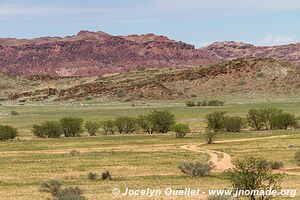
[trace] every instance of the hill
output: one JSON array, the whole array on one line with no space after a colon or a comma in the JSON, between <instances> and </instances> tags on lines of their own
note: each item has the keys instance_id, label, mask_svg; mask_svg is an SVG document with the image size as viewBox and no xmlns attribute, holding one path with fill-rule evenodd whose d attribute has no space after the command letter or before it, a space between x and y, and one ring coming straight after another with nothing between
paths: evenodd
<instances>
[{"instance_id":1,"label":"hill","mask_svg":"<svg viewBox=\"0 0 300 200\"><path fill-rule=\"evenodd\" d=\"M76 35L62 38L58 37L45 37L33 39L11 39L13 38L0 39L0 72L11 75L16 76L47 75L56 76L96 76L102 74L131 71L142 68L153 68L157 67L161 68L172 67L184 68L202 65L221 63L226 60L230 60L238 58L247 58L251 57L276 59L291 63L300 67L300 43L296 44L267 47L259 47L249 44L234 42L218 42L203 48L197 49L192 45L179 41L172 40L164 36L160 36L153 34L121 36L113 36L103 32L97 32L81 31Z\"/></svg>"},{"instance_id":2,"label":"hill","mask_svg":"<svg viewBox=\"0 0 300 200\"><path fill-rule=\"evenodd\" d=\"M81 77L61 78L55 78L47 80L41 80L37 79L31 80L31 84L39 86L31 90L24 92L18 92L12 93L8 96L10 100L27 101L46 101L79 100L96 99L103 101L159 100L184 99L194 96L203 97L212 96L235 95L251 95L258 96L281 95L300 94L300 69L290 64L272 59L263 59L252 58L248 59L238 59L217 64L199 67L195 67L186 69L167 68L161 69L151 69L139 70L125 73L113 74L106 76L79 78Z\"/></svg>"}]
</instances>

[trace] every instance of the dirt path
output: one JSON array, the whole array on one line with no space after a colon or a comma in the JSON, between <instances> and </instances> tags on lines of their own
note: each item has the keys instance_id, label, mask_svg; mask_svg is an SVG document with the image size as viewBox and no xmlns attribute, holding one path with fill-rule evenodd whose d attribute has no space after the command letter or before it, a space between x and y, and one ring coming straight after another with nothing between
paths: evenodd
<instances>
[{"instance_id":1,"label":"dirt path","mask_svg":"<svg viewBox=\"0 0 300 200\"><path fill-rule=\"evenodd\" d=\"M220 151L216 151L202 148L200 146L205 144L207 143L199 143L201 144L184 145L179 148L186 150L191 151L208 154L210 157L209 161L212 162L215 167L213 171L218 172L222 172L229 169L233 167L232 161L232 157L228 154ZM280 138L284 138L290 136L288 135L283 135L281 136L275 136L265 137L242 139L230 140L220 141L217 143L228 143L235 142L250 141L266 139ZM284 172L287 174L300 175L300 173L294 172Z\"/></svg>"}]
</instances>

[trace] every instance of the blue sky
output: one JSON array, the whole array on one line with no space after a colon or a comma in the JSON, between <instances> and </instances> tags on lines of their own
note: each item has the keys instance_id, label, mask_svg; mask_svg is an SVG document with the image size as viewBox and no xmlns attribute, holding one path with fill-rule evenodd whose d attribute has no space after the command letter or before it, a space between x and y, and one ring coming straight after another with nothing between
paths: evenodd
<instances>
[{"instance_id":1,"label":"blue sky","mask_svg":"<svg viewBox=\"0 0 300 200\"><path fill-rule=\"evenodd\" d=\"M31 38L45 36L59 36L74 35L80 30L103 31L113 35L120 35L153 33L167 36L172 39L179 40L196 45L198 47L203 46L216 41L224 41L229 40L242 41L259 45L271 45L292 43L300 41L300 0L63 0L0 0L0 37Z\"/></svg>"}]
</instances>

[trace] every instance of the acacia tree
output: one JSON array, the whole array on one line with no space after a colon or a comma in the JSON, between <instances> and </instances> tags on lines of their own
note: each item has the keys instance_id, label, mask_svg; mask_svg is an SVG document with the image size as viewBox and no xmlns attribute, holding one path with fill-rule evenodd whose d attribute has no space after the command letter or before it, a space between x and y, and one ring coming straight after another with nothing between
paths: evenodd
<instances>
[{"instance_id":1,"label":"acacia tree","mask_svg":"<svg viewBox=\"0 0 300 200\"><path fill-rule=\"evenodd\" d=\"M280 174L274 174L270 166L269 162L261 158L253 157L247 157L242 160L238 160L234 163L235 167L225 172L225 177L231 182L232 186L236 189L236 188L240 191L262 191L260 190L266 191L271 189L279 191L282 180L283 176ZM248 195L248 200L267 200L273 197L268 195L259 193L259 194L252 193Z\"/></svg>"}]
</instances>

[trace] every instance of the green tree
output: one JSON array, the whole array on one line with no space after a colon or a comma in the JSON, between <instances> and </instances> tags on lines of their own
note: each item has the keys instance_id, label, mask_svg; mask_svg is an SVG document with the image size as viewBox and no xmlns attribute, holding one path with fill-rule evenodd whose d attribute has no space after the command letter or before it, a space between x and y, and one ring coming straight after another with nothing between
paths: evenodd
<instances>
[{"instance_id":1,"label":"green tree","mask_svg":"<svg viewBox=\"0 0 300 200\"><path fill-rule=\"evenodd\" d=\"M56 121L46 121L39 125L34 125L32 129L33 134L38 137L45 138L56 138L60 137L63 133L62 127L60 122Z\"/></svg>"},{"instance_id":2,"label":"green tree","mask_svg":"<svg viewBox=\"0 0 300 200\"><path fill-rule=\"evenodd\" d=\"M173 126L172 130L173 128L173 130L176 134L176 138L184 138L187 133L190 132L190 129L188 124L182 123L177 123Z\"/></svg>"},{"instance_id":3,"label":"green tree","mask_svg":"<svg viewBox=\"0 0 300 200\"><path fill-rule=\"evenodd\" d=\"M105 134L115 134L116 128L115 124L113 120L109 120L101 122L101 128L104 130Z\"/></svg>"},{"instance_id":4,"label":"green tree","mask_svg":"<svg viewBox=\"0 0 300 200\"><path fill-rule=\"evenodd\" d=\"M212 130L215 132L218 132L223 130L224 129L224 125L225 115L226 112L220 111L216 111L214 112L206 115L206 117L207 129Z\"/></svg>"},{"instance_id":5,"label":"green tree","mask_svg":"<svg viewBox=\"0 0 300 200\"><path fill-rule=\"evenodd\" d=\"M168 111L161 111L153 110L149 115L149 116L153 123L155 127L155 131L156 130L160 133L166 133L170 131L172 127L175 123L175 116Z\"/></svg>"},{"instance_id":6,"label":"green tree","mask_svg":"<svg viewBox=\"0 0 300 200\"><path fill-rule=\"evenodd\" d=\"M250 126L256 130L260 130L264 127L266 127L268 120L267 122L267 118L266 113L264 109L251 109L248 111L247 118L247 122L249 125Z\"/></svg>"},{"instance_id":7,"label":"green tree","mask_svg":"<svg viewBox=\"0 0 300 200\"><path fill-rule=\"evenodd\" d=\"M134 132L137 128L137 124L136 119L129 117L119 117L115 119L115 125L117 129L120 134L125 133L130 133Z\"/></svg>"},{"instance_id":8,"label":"green tree","mask_svg":"<svg viewBox=\"0 0 300 200\"><path fill-rule=\"evenodd\" d=\"M281 113L279 114L271 116L270 123L273 129L287 129L288 127L295 126L297 123L295 116L291 114L287 113Z\"/></svg>"},{"instance_id":9,"label":"green tree","mask_svg":"<svg viewBox=\"0 0 300 200\"><path fill-rule=\"evenodd\" d=\"M280 174L274 174L269 164L269 162L261 158L253 157L247 157L242 160L238 160L234 163L235 167L229 170L225 173L226 178L231 182L233 188L238 188L238 190L243 191L249 190L250 191L258 190L262 190L266 191L270 189L279 191L283 176ZM258 200L256 199L262 200L270 198L270 196L266 196L259 194L250 194L248 197L249 200Z\"/></svg>"},{"instance_id":10,"label":"green tree","mask_svg":"<svg viewBox=\"0 0 300 200\"><path fill-rule=\"evenodd\" d=\"M99 127L99 124L97 122L87 121L85 124L85 128L88 132L90 136L95 136L97 131L98 131Z\"/></svg>"},{"instance_id":11,"label":"green tree","mask_svg":"<svg viewBox=\"0 0 300 200\"><path fill-rule=\"evenodd\" d=\"M147 134L152 134L155 130L155 126L154 121L151 116L147 115L139 115L137 119L137 123L138 125L143 131L149 133Z\"/></svg>"},{"instance_id":12,"label":"green tree","mask_svg":"<svg viewBox=\"0 0 300 200\"><path fill-rule=\"evenodd\" d=\"M63 118L60 120L63 130L63 134L64 132L65 137L73 137L80 136L80 132L81 134L83 130L82 126L83 120L82 118Z\"/></svg>"}]
</instances>

